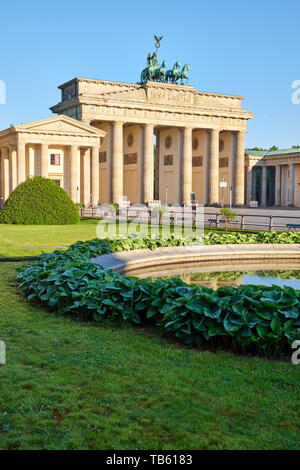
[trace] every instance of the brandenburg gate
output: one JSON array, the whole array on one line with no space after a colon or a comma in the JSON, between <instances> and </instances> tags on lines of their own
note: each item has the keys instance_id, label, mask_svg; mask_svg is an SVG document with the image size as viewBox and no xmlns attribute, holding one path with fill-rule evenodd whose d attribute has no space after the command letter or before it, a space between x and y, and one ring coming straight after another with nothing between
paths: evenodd
<instances>
[{"instance_id":1,"label":"brandenburg gate","mask_svg":"<svg viewBox=\"0 0 300 470\"><path fill-rule=\"evenodd\" d=\"M247 130L247 120L254 116L242 108L243 97L199 91L188 84L189 63L183 66L177 61L171 70L166 70L166 62L158 63L156 51L152 55L148 54L146 68L142 71L140 82L136 84L81 78L76 78L59 86L61 93L61 101L50 109L58 116L15 126L0 132L0 148L1 152L0 173L1 205L14 188L28 177L38 175L53 179L65 189L74 201L93 206L113 202L119 203L126 198L131 204L146 203L155 199L168 204L189 204L193 192L198 203L208 205L228 204L230 199L235 206L244 206L246 198L245 183L247 183L245 160L244 137ZM161 39L155 36L157 50Z\"/></svg>"},{"instance_id":2,"label":"brandenburg gate","mask_svg":"<svg viewBox=\"0 0 300 470\"><path fill-rule=\"evenodd\" d=\"M93 201L102 203L117 202L124 196L132 203L145 203L155 198L165 202L165 187L168 186L168 203L190 204L191 193L194 192L199 203L212 205L220 203L222 195L219 182L226 181L227 185L224 196L224 203L229 203L229 187L233 188L233 203L239 207L245 204L245 182L244 137L246 132L247 120L253 116L241 107L243 97L201 92L190 86L154 82L148 81L143 84L130 84L80 78L75 78L59 87L62 95L61 102L50 109L55 113L63 114L106 132L99 154L99 163L95 162L91 173L99 175L99 194L93 194ZM156 136L156 154L154 159L153 155L154 135Z\"/></svg>"}]
</instances>

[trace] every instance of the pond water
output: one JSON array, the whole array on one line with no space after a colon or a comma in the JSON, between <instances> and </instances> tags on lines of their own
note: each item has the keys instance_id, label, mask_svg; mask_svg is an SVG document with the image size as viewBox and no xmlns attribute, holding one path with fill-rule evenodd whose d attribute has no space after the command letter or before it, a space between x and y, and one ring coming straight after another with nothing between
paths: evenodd
<instances>
[{"instance_id":1,"label":"pond water","mask_svg":"<svg viewBox=\"0 0 300 470\"><path fill-rule=\"evenodd\" d=\"M222 286L231 286L236 287L242 284L247 286L247 284L268 286L275 285L282 287L287 286L300 290L300 270L294 270L274 271L268 270L270 271L254 271L250 272L244 271L207 272L194 273L190 274L186 273L181 275L171 276L165 276L162 278L166 279L172 277L178 277L188 284L195 285L201 285L215 289L216 289Z\"/></svg>"}]
</instances>

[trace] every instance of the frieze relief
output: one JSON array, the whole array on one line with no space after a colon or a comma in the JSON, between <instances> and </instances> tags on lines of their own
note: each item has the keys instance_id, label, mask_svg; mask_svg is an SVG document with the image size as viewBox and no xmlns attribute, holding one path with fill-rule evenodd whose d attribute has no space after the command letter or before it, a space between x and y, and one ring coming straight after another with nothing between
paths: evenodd
<instances>
[{"instance_id":1,"label":"frieze relief","mask_svg":"<svg viewBox=\"0 0 300 470\"><path fill-rule=\"evenodd\" d=\"M85 105L84 108L83 117L87 115L96 115L102 118L111 116L112 117L116 116L131 119L137 118L141 119L157 121L172 121L178 125L182 122L201 123L212 124L224 126L232 126L246 129L246 119L235 118L231 117L222 117L216 116L181 113L175 113L163 111L157 111L127 108L98 105Z\"/></svg>"},{"instance_id":2,"label":"frieze relief","mask_svg":"<svg viewBox=\"0 0 300 470\"><path fill-rule=\"evenodd\" d=\"M170 103L193 104L193 99L194 93L189 91L179 90L172 90L166 89L168 90L157 88L150 88L150 86L147 90L147 95L148 101L154 102L165 103Z\"/></svg>"},{"instance_id":3,"label":"frieze relief","mask_svg":"<svg viewBox=\"0 0 300 470\"><path fill-rule=\"evenodd\" d=\"M224 96L224 97L209 95L203 95L199 93L195 97L195 102L194 100L195 105L201 106L202 107L226 109L241 109L241 100L238 98Z\"/></svg>"}]
</instances>

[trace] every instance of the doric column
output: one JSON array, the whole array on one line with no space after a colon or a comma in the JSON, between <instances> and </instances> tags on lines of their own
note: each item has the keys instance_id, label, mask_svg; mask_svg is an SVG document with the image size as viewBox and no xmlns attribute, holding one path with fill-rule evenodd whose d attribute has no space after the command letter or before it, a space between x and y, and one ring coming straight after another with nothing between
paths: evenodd
<instances>
[{"instance_id":1,"label":"doric column","mask_svg":"<svg viewBox=\"0 0 300 470\"><path fill-rule=\"evenodd\" d=\"M210 131L205 131L205 135L204 154L204 159L203 163L204 169L203 167L204 177L203 183L204 185L204 204L207 205L209 204L209 164L210 146L210 142L211 136Z\"/></svg>"},{"instance_id":2,"label":"doric column","mask_svg":"<svg viewBox=\"0 0 300 470\"><path fill-rule=\"evenodd\" d=\"M48 178L49 159L48 154L48 144L42 143L40 147L40 173L42 177Z\"/></svg>"},{"instance_id":3,"label":"doric column","mask_svg":"<svg viewBox=\"0 0 300 470\"><path fill-rule=\"evenodd\" d=\"M237 132L237 149L236 153L235 176L234 194L235 194L234 202L236 206L243 206L244 204L245 179L244 158L245 149L244 140L244 132Z\"/></svg>"},{"instance_id":4,"label":"doric column","mask_svg":"<svg viewBox=\"0 0 300 470\"><path fill-rule=\"evenodd\" d=\"M4 148L0 148L1 155L0 166L0 205L2 206L4 203L5 198L4 197Z\"/></svg>"},{"instance_id":5,"label":"doric column","mask_svg":"<svg viewBox=\"0 0 300 470\"><path fill-rule=\"evenodd\" d=\"M253 200L252 190L253 182L253 174L252 167L249 167L247 170L247 202L246 200L247 206L251 206L250 205L251 200Z\"/></svg>"},{"instance_id":6,"label":"doric column","mask_svg":"<svg viewBox=\"0 0 300 470\"><path fill-rule=\"evenodd\" d=\"M281 202L281 166L279 165L276 166L275 179L275 206L280 206Z\"/></svg>"},{"instance_id":7,"label":"doric column","mask_svg":"<svg viewBox=\"0 0 300 470\"><path fill-rule=\"evenodd\" d=\"M92 149L91 170L91 185L92 203L93 207L97 207L98 206L99 198L99 147L95 145Z\"/></svg>"},{"instance_id":8,"label":"doric column","mask_svg":"<svg viewBox=\"0 0 300 470\"><path fill-rule=\"evenodd\" d=\"M123 122L113 122L113 141L112 164L112 202L119 203L122 201L123 197Z\"/></svg>"},{"instance_id":9,"label":"doric column","mask_svg":"<svg viewBox=\"0 0 300 470\"><path fill-rule=\"evenodd\" d=\"M16 188L17 184L17 154L16 147L14 146L9 146L9 182L10 180L9 189L9 193L10 193Z\"/></svg>"},{"instance_id":10,"label":"doric column","mask_svg":"<svg viewBox=\"0 0 300 470\"><path fill-rule=\"evenodd\" d=\"M82 200L84 205L87 206L90 202L90 197L91 193L90 186L90 149L84 149L82 153L82 172L80 176L82 183Z\"/></svg>"},{"instance_id":11,"label":"doric column","mask_svg":"<svg viewBox=\"0 0 300 470\"><path fill-rule=\"evenodd\" d=\"M1 185L2 189L1 194L2 199L1 201L3 204L8 197L9 195L9 151L8 147L4 147L5 148L2 148L1 156L2 154L1 163Z\"/></svg>"},{"instance_id":12,"label":"doric column","mask_svg":"<svg viewBox=\"0 0 300 470\"><path fill-rule=\"evenodd\" d=\"M210 155L209 176L209 204L219 204L219 137L220 129L214 129L211 131L210 142Z\"/></svg>"},{"instance_id":13,"label":"doric column","mask_svg":"<svg viewBox=\"0 0 300 470\"><path fill-rule=\"evenodd\" d=\"M190 204L191 198L190 196L192 191L192 127L185 127L183 131L183 149L182 172L182 181L181 204Z\"/></svg>"},{"instance_id":14,"label":"doric column","mask_svg":"<svg viewBox=\"0 0 300 470\"><path fill-rule=\"evenodd\" d=\"M154 126L150 124L146 124L144 130L145 130L144 137L144 149L143 172L143 179L142 177L143 185L143 202L145 203L150 200L153 200L154 194L154 160L153 137L153 130Z\"/></svg>"},{"instance_id":15,"label":"doric column","mask_svg":"<svg viewBox=\"0 0 300 470\"><path fill-rule=\"evenodd\" d=\"M156 131L156 143L155 162L155 172L154 191L154 198L159 201L159 182L160 162L160 132L158 128Z\"/></svg>"},{"instance_id":16,"label":"doric column","mask_svg":"<svg viewBox=\"0 0 300 470\"><path fill-rule=\"evenodd\" d=\"M79 202L78 198L79 186L79 164L78 166L79 161L78 148L76 145L71 145L70 150L70 196L73 201L75 203Z\"/></svg>"},{"instance_id":17,"label":"doric column","mask_svg":"<svg viewBox=\"0 0 300 470\"><path fill-rule=\"evenodd\" d=\"M25 181L26 177L25 157L25 143L18 142L17 147L17 183L18 185Z\"/></svg>"},{"instance_id":18,"label":"doric column","mask_svg":"<svg viewBox=\"0 0 300 470\"><path fill-rule=\"evenodd\" d=\"M261 204L262 206L266 206L267 202L267 168L268 167L264 166L262 168L262 172L261 191Z\"/></svg>"},{"instance_id":19,"label":"doric column","mask_svg":"<svg viewBox=\"0 0 300 470\"><path fill-rule=\"evenodd\" d=\"M294 164L290 164L289 167L289 176L290 174L289 181L289 198L288 205L289 205L293 206L294 204L295 181L295 177Z\"/></svg>"}]
</instances>

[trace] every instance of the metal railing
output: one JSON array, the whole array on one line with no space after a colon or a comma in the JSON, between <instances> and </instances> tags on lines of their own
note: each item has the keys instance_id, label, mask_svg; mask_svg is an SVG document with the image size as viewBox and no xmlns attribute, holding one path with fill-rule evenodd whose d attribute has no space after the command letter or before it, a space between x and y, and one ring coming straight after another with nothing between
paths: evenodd
<instances>
[{"instance_id":1,"label":"metal railing","mask_svg":"<svg viewBox=\"0 0 300 470\"><path fill-rule=\"evenodd\" d=\"M289 215L273 215L257 213L248 214L237 214L236 220L228 224L228 228L238 228L244 230L253 228L268 230L287 230L289 224L300 225L300 217ZM144 207L138 208L139 207L119 209L118 214L118 218L122 220L134 220L147 222L153 215L151 208ZM81 208L81 217L87 217L110 218L115 216L110 209L99 208ZM220 212L208 212L204 211L204 226L220 228L225 226L225 220L223 220ZM163 214L163 220L176 224L182 224L183 220L187 221L186 215L183 211L183 208L177 207L174 212L174 208L170 207L169 213ZM191 225L196 225L203 223L203 217L198 218L195 210L190 212L190 221Z\"/></svg>"}]
</instances>

